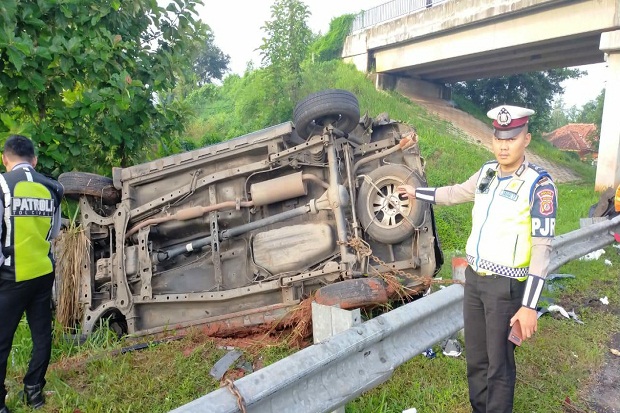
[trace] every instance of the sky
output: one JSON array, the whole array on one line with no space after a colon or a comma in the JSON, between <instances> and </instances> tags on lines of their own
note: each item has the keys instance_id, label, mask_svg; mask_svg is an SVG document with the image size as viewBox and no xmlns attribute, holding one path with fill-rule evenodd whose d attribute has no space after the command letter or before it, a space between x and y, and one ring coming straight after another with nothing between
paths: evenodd
<instances>
[{"instance_id":1,"label":"sky","mask_svg":"<svg viewBox=\"0 0 620 413\"><path fill-rule=\"evenodd\" d=\"M243 74L248 62L253 60L255 68L260 65L260 55L256 50L262 43L262 39L265 34L261 29L265 22L272 19L270 7L273 0L204 0L204 7L199 9L200 18L211 27L215 37L215 44L226 54L230 56L230 68L233 73ZM328 30L330 21L335 17L350 13L354 14L385 3L385 0L303 0L308 7L311 13L308 24L312 32L325 34ZM579 79L564 82L565 92L563 98L566 109L575 106L579 107L591 100L595 99L604 87L605 73L605 63L579 67L588 71L588 75Z\"/></svg>"}]
</instances>

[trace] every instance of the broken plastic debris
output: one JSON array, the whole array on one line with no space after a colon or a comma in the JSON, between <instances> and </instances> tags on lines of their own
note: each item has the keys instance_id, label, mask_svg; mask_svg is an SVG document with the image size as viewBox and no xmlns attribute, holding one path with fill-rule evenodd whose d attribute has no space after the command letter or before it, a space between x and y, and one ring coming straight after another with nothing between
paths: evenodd
<instances>
[{"instance_id":1,"label":"broken plastic debris","mask_svg":"<svg viewBox=\"0 0 620 413\"><path fill-rule=\"evenodd\" d=\"M223 377L226 372L230 367L242 354L239 350L232 350L226 354L219 360L215 364L210 371L210 375L219 381Z\"/></svg>"},{"instance_id":2,"label":"broken plastic debris","mask_svg":"<svg viewBox=\"0 0 620 413\"><path fill-rule=\"evenodd\" d=\"M610 348L610 352L616 356L620 356L620 351L616 349Z\"/></svg>"},{"instance_id":3,"label":"broken plastic debris","mask_svg":"<svg viewBox=\"0 0 620 413\"><path fill-rule=\"evenodd\" d=\"M604 255L605 251L603 249L599 249L599 250L594 251L587 254L579 258L580 261L584 260L587 261L594 260L598 260L603 253Z\"/></svg>"},{"instance_id":4,"label":"broken plastic debris","mask_svg":"<svg viewBox=\"0 0 620 413\"><path fill-rule=\"evenodd\" d=\"M607 305L609 304L609 301L607 296L601 298L598 300L600 300L602 304Z\"/></svg>"},{"instance_id":5,"label":"broken plastic debris","mask_svg":"<svg viewBox=\"0 0 620 413\"><path fill-rule=\"evenodd\" d=\"M408 409L403 411L402 413L417 413L417 409L415 408L410 408Z\"/></svg>"},{"instance_id":6,"label":"broken plastic debris","mask_svg":"<svg viewBox=\"0 0 620 413\"><path fill-rule=\"evenodd\" d=\"M445 340L442 344L442 352L445 356L452 357L459 357L462 353L462 348L460 344L457 339L452 338Z\"/></svg>"},{"instance_id":7,"label":"broken plastic debris","mask_svg":"<svg viewBox=\"0 0 620 413\"><path fill-rule=\"evenodd\" d=\"M571 274L559 274L555 273L553 274L548 274L546 278L544 279L547 281L549 281L562 278L575 278L575 275Z\"/></svg>"},{"instance_id":8,"label":"broken plastic debris","mask_svg":"<svg viewBox=\"0 0 620 413\"><path fill-rule=\"evenodd\" d=\"M537 318L539 318L543 315L547 313L549 313L549 311L547 307L541 307L537 312Z\"/></svg>"},{"instance_id":9,"label":"broken plastic debris","mask_svg":"<svg viewBox=\"0 0 620 413\"><path fill-rule=\"evenodd\" d=\"M605 259L604 262L604 264L608 266L612 266L612 262L609 259Z\"/></svg>"},{"instance_id":10,"label":"broken plastic debris","mask_svg":"<svg viewBox=\"0 0 620 413\"><path fill-rule=\"evenodd\" d=\"M430 359L432 359L436 357L436 354L432 348L429 348L423 352L424 356Z\"/></svg>"},{"instance_id":11,"label":"broken plastic debris","mask_svg":"<svg viewBox=\"0 0 620 413\"><path fill-rule=\"evenodd\" d=\"M574 311L574 310L571 311L567 313L575 322L576 322L580 324L584 324L584 322L579 319L579 318Z\"/></svg>"},{"instance_id":12,"label":"broken plastic debris","mask_svg":"<svg viewBox=\"0 0 620 413\"><path fill-rule=\"evenodd\" d=\"M576 313L572 310L573 311L567 312L563 307L556 305L551 305L546 308L544 307L538 310L538 317L546 313L551 312L558 312L566 318L571 319L580 324L584 324L584 322L580 320Z\"/></svg>"},{"instance_id":13,"label":"broken plastic debris","mask_svg":"<svg viewBox=\"0 0 620 413\"><path fill-rule=\"evenodd\" d=\"M566 318L570 318L570 317L564 308L560 306L556 305L551 305L548 307L548 311L551 312L558 312L563 316Z\"/></svg>"}]
</instances>

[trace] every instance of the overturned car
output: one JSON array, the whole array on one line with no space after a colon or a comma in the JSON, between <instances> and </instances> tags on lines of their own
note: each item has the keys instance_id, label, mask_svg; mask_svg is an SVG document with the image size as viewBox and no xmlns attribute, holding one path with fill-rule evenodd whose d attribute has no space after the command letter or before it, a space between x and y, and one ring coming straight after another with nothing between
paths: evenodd
<instances>
[{"instance_id":1,"label":"overturned car","mask_svg":"<svg viewBox=\"0 0 620 413\"><path fill-rule=\"evenodd\" d=\"M72 172L59 176L67 196L79 199L79 221L89 242L87 258L79 276L80 325L83 333L91 333L102 320L108 320L118 332L140 335L201 324L212 335L225 336L280 320L303 299L315 294L325 303L350 308L387 302L394 293L381 276L394 273L409 295L428 287L423 281L436 274L443 261L436 234L432 208L428 204L400 197L395 188L402 183L426 186L424 167L413 127L389 119L385 113L377 117L361 116L357 99L352 93L336 89L316 92L297 104L292 121L220 143L127 168L115 168L111 179L88 173Z\"/></svg>"}]
</instances>

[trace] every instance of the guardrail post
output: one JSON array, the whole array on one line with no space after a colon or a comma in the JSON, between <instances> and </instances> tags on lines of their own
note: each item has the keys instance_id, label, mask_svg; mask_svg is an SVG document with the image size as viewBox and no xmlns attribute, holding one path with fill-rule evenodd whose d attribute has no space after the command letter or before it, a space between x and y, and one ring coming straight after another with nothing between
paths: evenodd
<instances>
[{"instance_id":1,"label":"guardrail post","mask_svg":"<svg viewBox=\"0 0 620 413\"><path fill-rule=\"evenodd\" d=\"M360 309L355 309L351 311L332 306L328 306L312 302L312 313L313 343L317 344L338 333L346 330L361 323L361 316ZM345 413L345 407L342 406L332 412L334 413Z\"/></svg>"}]
</instances>

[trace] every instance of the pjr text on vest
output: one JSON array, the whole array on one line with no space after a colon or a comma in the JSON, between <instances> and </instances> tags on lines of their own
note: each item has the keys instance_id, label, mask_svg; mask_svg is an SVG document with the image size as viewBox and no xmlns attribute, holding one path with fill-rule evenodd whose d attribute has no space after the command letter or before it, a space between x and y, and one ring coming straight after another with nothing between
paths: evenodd
<instances>
[{"instance_id":1,"label":"pjr text on vest","mask_svg":"<svg viewBox=\"0 0 620 413\"><path fill-rule=\"evenodd\" d=\"M543 237L548 236L552 236L555 232L555 218L532 218L532 236L541 236Z\"/></svg>"}]
</instances>

